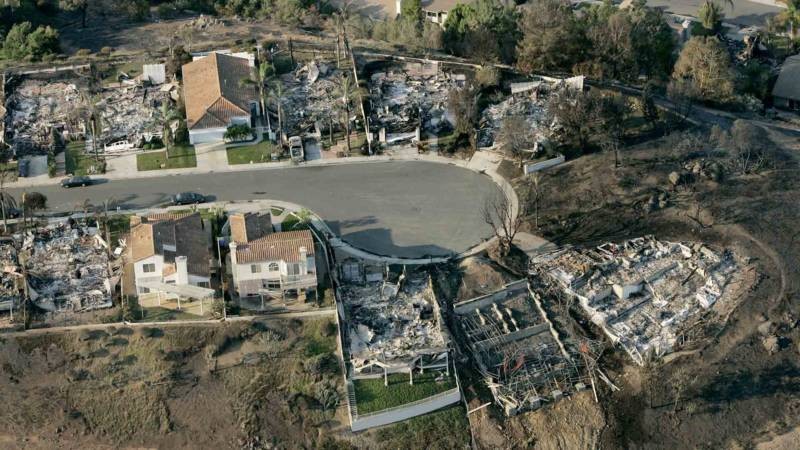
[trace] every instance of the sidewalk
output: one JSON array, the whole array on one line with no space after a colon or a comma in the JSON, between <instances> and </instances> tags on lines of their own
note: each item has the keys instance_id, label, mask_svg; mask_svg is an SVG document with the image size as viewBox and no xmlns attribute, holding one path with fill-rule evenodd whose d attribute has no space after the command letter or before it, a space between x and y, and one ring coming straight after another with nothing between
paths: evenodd
<instances>
[{"instance_id":1,"label":"sidewalk","mask_svg":"<svg viewBox=\"0 0 800 450\"><path fill-rule=\"evenodd\" d=\"M197 166L193 168L169 169L142 171L136 171L136 154L130 154L121 156L109 157L107 161L107 174L96 176L110 181L116 180L149 178L179 175L186 175L285 169L331 165L370 163L393 161L424 161L450 164L455 165L479 172L488 172L493 169L491 163L482 162L472 166L469 161L442 157L429 154L418 154L416 148L412 146L394 148L386 154L373 156L356 156L344 158L328 159L321 159L299 163L287 161L232 165L228 165L225 145L209 145L196 147ZM29 187L40 185L57 185L61 180L57 178L46 178L38 177L34 179L23 179L6 184L6 188ZM478 158L483 158L482 152L477 152Z\"/></svg>"}]
</instances>

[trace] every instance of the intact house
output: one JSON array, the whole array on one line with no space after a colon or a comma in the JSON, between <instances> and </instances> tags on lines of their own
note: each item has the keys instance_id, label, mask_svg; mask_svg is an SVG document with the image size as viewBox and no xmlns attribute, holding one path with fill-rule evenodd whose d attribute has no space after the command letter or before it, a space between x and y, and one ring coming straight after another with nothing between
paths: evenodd
<instances>
[{"instance_id":1,"label":"intact house","mask_svg":"<svg viewBox=\"0 0 800 450\"><path fill-rule=\"evenodd\" d=\"M244 81L252 80L253 64L251 59L213 52L182 66L184 96L190 144L223 142L225 132L229 126L237 124L254 127L260 114L257 89L253 84Z\"/></svg>"},{"instance_id":2,"label":"intact house","mask_svg":"<svg viewBox=\"0 0 800 450\"><path fill-rule=\"evenodd\" d=\"M800 110L800 55L795 55L787 58L781 67L779 75L773 89L772 94L774 101L774 105L779 108L794 110Z\"/></svg>"},{"instance_id":3,"label":"intact house","mask_svg":"<svg viewBox=\"0 0 800 450\"><path fill-rule=\"evenodd\" d=\"M144 216L131 216L130 255L134 270L134 275L137 295L149 293L153 290L160 290L159 285L167 284L180 285L189 285L210 288L213 257L211 248L212 238L211 226L204 221L199 213L188 213L180 214L163 213Z\"/></svg>"},{"instance_id":4,"label":"intact house","mask_svg":"<svg viewBox=\"0 0 800 450\"><path fill-rule=\"evenodd\" d=\"M271 218L268 213L247 213L229 215L230 239L230 267L236 294L241 297L255 296L286 297L296 297L302 300L315 291L317 286L317 273L315 255L315 245L312 233L308 230L273 232Z\"/></svg>"},{"instance_id":5,"label":"intact house","mask_svg":"<svg viewBox=\"0 0 800 450\"><path fill-rule=\"evenodd\" d=\"M446 20L451 10L459 4L466 4L471 3L471 0L422 0L420 6L422 15L425 20L438 24L443 27ZM385 11L390 11L391 7L391 3L387 0L374 0L367 2L369 6L378 10ZM394 0L394 12L397 17L402 16L402 0ZM382 18L386 18L389 14L377 14Z\"/></svg>"}]
</instances>

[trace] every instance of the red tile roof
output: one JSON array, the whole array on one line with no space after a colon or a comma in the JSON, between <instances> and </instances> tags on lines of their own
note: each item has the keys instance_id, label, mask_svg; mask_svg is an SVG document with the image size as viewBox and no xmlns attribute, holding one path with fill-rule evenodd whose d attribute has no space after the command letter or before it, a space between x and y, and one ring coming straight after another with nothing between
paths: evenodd
<instances>
[{"instance_id":1,"label":"red tile roof","mask_svg":"<svg viewBox=\"0 0 800 450\"><path fill-rule=\"evenodd\" d=\"M305 247L307 255L310 256L314 254L314 243L312 235L309 230L300 230L296 231L280 232L270 234L259 239L250 242L246 244L239 244L236 249L237 263L246 263L268 261L272 261L301 262L300 248Z\"/></svg>"},{"instance_id":2,"label":"red tile roof","mask_svg":"<svg viewBox=\"0 0 800 450\"><path fill-rule=\"evenodd\" d=\"M215 128L229 126L231 117L250 116L250 102L257 101L257 93L254 86L242 80L251 79L251 68L247 59L218 53L212 53L207 56L189 63L182 67L187 124L189 129Z\"/></svg>"}]
</instances>

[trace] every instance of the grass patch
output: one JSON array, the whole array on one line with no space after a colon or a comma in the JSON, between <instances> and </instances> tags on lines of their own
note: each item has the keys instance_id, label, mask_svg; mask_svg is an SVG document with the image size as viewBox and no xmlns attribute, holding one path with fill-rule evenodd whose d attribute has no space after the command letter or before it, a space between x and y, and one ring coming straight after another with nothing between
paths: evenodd
<instances>
[{"instance_id":1,"label":"grass patch","mask_svg":"<svg viewBox=\"0 0 800 450\"><path fill-rule=\"evenodd\" d=\"M82 176L94 174L101 172L102 162L96 161L94 157L85 152L85 141L81 140L68 142L65 151L65 169L67 174L71 174L75 176Z\"/></svg>"},{"instance_id":2,"label":"grass patch","mask_svg":"<svg viewBox=\"0 0 800 450\"><path fill-rule=\"evenodd\" d=\"M443 449L469 448L470 440L469 426L463 406L458 405L436 411L401 422L395 425L384 427L375 432L376 441L381 443L382 448L412 448Z\"/></svg>"},{"instance_id":3,"label":"grass patch","mask_svg":"<svg viewBox=\"0 0 800 450\"><path fill-rule=\"evenodd\" d=\"M336 352L336 325L331 319L320 319L318 320L309 320L303 322L301 346L306 357L312 357L324 354L332 354Z\"/></svg>"},{"instance_id":4,"label":"grass patch","mask_svg":"<svg viewBox=\"0 0 800 450\"><path fill-rule=\"evenodd\" d=\"M157 307L145 307L140 309L145 313L143 319L142 316L141 311L136 311L134 319L137 321L142 321L146 322L155 321L189 320L195 320L204 319L205 317L173 309L165 308L155 306ZM209 304L207 309L210 310L210 306Z\"/></svg>"},{"instance_id":5,"label":"grass patch","mask_svg":"<svg viewBox=\"0 0 800 450\"><path fill-rule=\"evenodd\" d=\"M215 220L219 218L222 214L222 210L217 208L214 209L210 208L199 208L195 209L189 208L179 209L170 211L174 214L192 213L196 212L200 213L201 218L208 220Z\"/></svg>"},{"instance_id":6,"label":"grass patch","mask_svg":"<svg viewBox=\"0 0 800 450\"><path fill-rule=\"evenodd\" d=\"M108 225L111 242L115 243L124 235L130 231L130 214L118 214L109 216L108 221Z\"/></svg>"},{"instance_id":7,"label":"grass patch","mask_svg":"<svg viewBox=\"0 0 800 450\"><path fill-rule=\"evenodd\" d=\"M274 144L267 141L263 141L256 144L244 146L232 147L226 149L228 163L232 165L256 163L271 162L272 160L271 156L273 152L280 153Z\"/></svg>"},{"instance_id":8,"label":"grass patch","mask_svg":"<svg viewBox=\"0 0 800 450\"><path fill-rule=\"evenodd\" d=\"M308 228L308 224L301 221L301 219L291 214L286 216L286 217L281 223L281 231L287 231L300 230Z\"/></svg>"},{"instance_id":9,"label":"grass patch","mask_svg":"<svg viewBox=\"0 0 800 450\"><path fill-rule=\"evenodd\" d=\"M18 162L14 161L12 162L4 163L0 164L0 176L3 177L3 182L12 182L18 180L19 174Z\"/></svg>"},{"instance_id":10,"label":"grass patch","mask_svg":"<svg viewBox=\"0 0 800 450\"><path fill-rule=\"evenodd\" d=\"M359 413L367 413L379 411L423 399L456 387L454 375L446 376L441 383L434 380L442 373L435 370L421 374L414 374L414 385L409 385L409 376L405 374L391 374L388 378L388 386L384 386L384 378L353 380L355 394Z\"/></svg>"},{"instance_id":11,"label":"grass patch","mask_svg":"<svg viewBox=\"0 0 800 450\"><path fill-rule=\"evenodd\" d=\"M169 152L169 157L168 159L166 151L150 151L143 153L137 155L137 171L143 171L166 169L188 168L196 167L196 155L193 146L174 146Z\"/></svg>"}]
</instances>

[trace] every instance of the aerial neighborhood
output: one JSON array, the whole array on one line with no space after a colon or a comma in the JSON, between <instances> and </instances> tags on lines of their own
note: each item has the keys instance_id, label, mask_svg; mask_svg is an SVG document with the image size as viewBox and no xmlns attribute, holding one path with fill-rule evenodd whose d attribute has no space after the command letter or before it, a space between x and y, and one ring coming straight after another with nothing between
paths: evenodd
<instances>
[{"instance_id":1,"label":"aerial neighborhood","mask_svg":"<svg viewBox=\"0 0 800 450\"><path fill-rule=\"evenodd\" d=\"M396 1L214 0L20 0L0 3L0 399L0 448L424 449L791 448L800 436L800 238L800 3L796 0L660 0Z\"/></svg>"}]
</instances>

